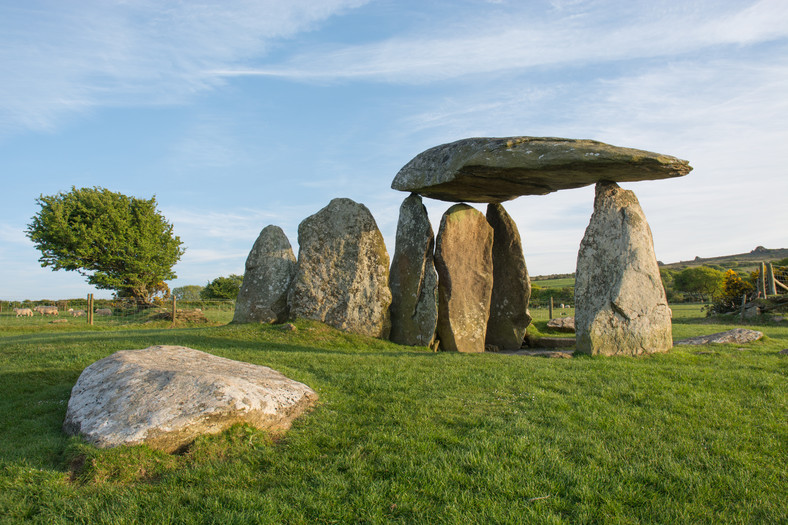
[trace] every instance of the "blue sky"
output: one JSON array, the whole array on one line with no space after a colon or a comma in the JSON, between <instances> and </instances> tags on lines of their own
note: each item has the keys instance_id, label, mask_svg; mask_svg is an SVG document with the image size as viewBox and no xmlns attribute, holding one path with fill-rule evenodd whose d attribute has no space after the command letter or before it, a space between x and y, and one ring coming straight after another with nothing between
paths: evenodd
<instances>
[{"instance_id":1,"label":"blue sky","mask_svg":"<svg viewBox=\"0 0 788 525\"><path fill-rule=\"evenodd\" d=\"M601 1L587 0L517 1L272 0L223 2L0 0L0 268L0 299L70 298L96 292L76 273L39 268L38 253L23 232L37 210L35 198L76 187L100 186L138 197L156 195L160 209L188 248L170 285L204 284L217 276L243 272L245 258L260 230L268 224L280 224L297 250L297 225L336 197L349 197L370 207L392 253L399 205L407 195L390 189L391 179L408 160L427 148L466 137L523 135L586 138L673 155L689 160L695 171L681 179L627 184L638 196L653 230L657 258L666 262L748 251L757 246L788 248L788 176L788 3L783 0L743 1ZM577 250L592 210L592 187L518 199L504 204L520 228L531 274L573 272ZM434 225L451 204L425 200Z\"/></svg>"}]
</instances>

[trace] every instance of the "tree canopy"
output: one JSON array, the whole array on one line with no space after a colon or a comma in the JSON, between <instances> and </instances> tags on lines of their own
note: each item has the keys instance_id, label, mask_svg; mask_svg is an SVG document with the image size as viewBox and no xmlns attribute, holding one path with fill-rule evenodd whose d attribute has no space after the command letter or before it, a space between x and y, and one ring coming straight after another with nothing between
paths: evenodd
<instances>
[{"instance_id":1,"label":"tree canopy","mask_svg":"<svg viewBox=\"0 0 788 525\"><path fill-rule=\"evenodd\" d=\"M199 295L204 299L236 299L243 281L243 275L232 274L227 277L218 277L206 285Z\"/></svg>"},{"instance_id":2,"label":"tree canopy","mask_svg":"<svg viewBox=\"0 0 788 525\"><path fill-rule=\"evenodd\" d=\"M26 233L43 255L38 259L43 268L48 266L56 270L76 271L87 277L87 281L98 288L115 290L118 297L131 297L140 302L149 303L155 294L169 289L163 281L176 278L172 268L184 253L179 237L173 235L173 228L157 210L155 197L146 200L128 196L99 187L89 188L72 187L71 191L49 196L41 195L36 201L41 208L28 226Z\"/></svg>"},{"instance_id":3,"label":"tree canopy","mask_svg":"<svg viewBox=\"0 0 788 525\"><path fill-rule=\"evenodd\" d=\"M204 287L197 285L187 285L172 289L172 294L177 300L190 301L199 301L201 297L200 298L200 293Z\"/></svg>"},{"instance_id":4,"label":"tree canopy","mask_svg":"<svg viewBox=\"0 0 788 525\"><path fill-rule=\"evenodd\" d=\"M674 276L673 284L676 289L688 293L699 294L702 300L706 296L713 297L722 291L722 287L724 278L724 273L716 269L704 266L686 268Z\"/></svg>"}]
</instances>

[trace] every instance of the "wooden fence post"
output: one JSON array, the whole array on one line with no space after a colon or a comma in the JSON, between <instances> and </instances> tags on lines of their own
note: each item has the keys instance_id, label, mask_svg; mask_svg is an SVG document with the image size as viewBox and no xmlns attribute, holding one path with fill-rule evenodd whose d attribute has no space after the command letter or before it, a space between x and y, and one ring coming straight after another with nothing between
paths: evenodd
<instances>
[{"instance_id":1,"label":"wooden fence post","mask_svg":"<svg viewBox=\"0 0 788 525\"><path fill-rule=\"evenodd\" d=\"M88 299L87 312L88 324L92 326L93 324L93 295L91 292L88 296L87 301Z\"/></svg>"},{"instance_id":2,"label":"wooden fence post","mask_svg":"<svg viewBox=\"0 0 788 525\"><path fill-rule=\"evenodd\" d=\"M177 309L177 301L175 296L173 296L172 299L172 324L174 325L176 321Z\"/></svg>"},{"instance_id":3,"label":"wooden fence post","mask_svg":"<svg viewBox=\"0 0 788 525\"><path fill-rule=\"evenodd\" d=\"M766 284L766 280L765 276L766 270L765 265L762 261L760 264L758 280L758 290L761 294L761 297L765 298L767 297Z\"/></svg>"},{"instance_id":4,"label":"wooden fence post","mask_svg":"<svg viewBox=\"0 0 788 525\"><path fill-rule=\"evenodd\" d=\"M553 318L553 298L551 295L549 302L549 320L552 320Z\"/></svg>"},{"instance_id":5,"label":"wooden fence post","mask_svg":"<svg viewBox=\"0 0 788 525\"><path fill-rule=\"evenodd\" d=\"M742 299L741 308L740 317L743 321L744 317L745 307L747 297L746 293L742 295Z\"/></svg>"},{"instance_id":6,"label":"wooden fence post","mask_svg":"<svg viewBox=\"0 0 788 525\"><path fill-rule=\"evenodd\" d=\"M776 295L777 293L775 282L775 277L774 272L773 265L770 261L766 266L766 289L768 295Z\"/></svg>"}]
</instances>

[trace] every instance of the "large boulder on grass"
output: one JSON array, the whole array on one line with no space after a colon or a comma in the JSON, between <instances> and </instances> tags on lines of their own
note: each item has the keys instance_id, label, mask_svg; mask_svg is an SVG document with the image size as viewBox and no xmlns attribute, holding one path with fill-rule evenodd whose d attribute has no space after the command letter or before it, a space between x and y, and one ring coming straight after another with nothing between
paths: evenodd
<instances>
[{"instance_id":1,"label":"large boulder on grass","mask_svg":"<svg viewBox=\"0 0 788 525\"><path fill-rule=\"evenodd\" d=\"M391 293L389 287L389 259L383 238L372 215L364 205L345 198L336 198L317 213L305 219L298 227L299 254L296 273L288 295L291 316L316 320L346 331L381 338L388 338L390 331L390 315Z\"/></svg>"},{"instance_id":2,"label":"large boulder on grass","mask_svg":"<svg viewBox=\"0 0 788 525\"><path fill-rule=\"evenodd\" d=\"M430 345L434 337L437 319L437 276L434 264L434 233L420 195L412 194L401 204L396 235L396 244L390 272L390 286L392 294L391 313L391 329L390 340L396 343L406 345Z\"/></svg>"},{"instance_id":3,"label":"large boulder on grass","mask_svg":"<svg viewBox=\"0 0 788 525\"><path fill-rule=\"evenodd\" d=\"M575 292L575 319L577 351L594 355L637 355L668 351L672 346L672 333L671 316L653 248L652 235L644 214L634 193L623 189L613 182L597 183L593 213L578 252Z\"/></svg>"},{"instance_id":4,"label":"large boulder on grass","mask_svg":"<svg viewBox=\"0 0 788 525\"><path fill-rule=\"evenodd\" d=\"M438 313L437 334L442 350L465 352L484 352L493 283L493 267L492 256L493 230L482 213L468 205L458 203L447 210L442 217L436 244L435 263L439 278L438 285Z\"/></svg>"},{"instance_id":5,"label":"large boulder on grass","mask_svg":"<svg viewBox=\"0 0 788 525\"><path fill-rule=\"evenodd\" d=\"M117 352L88 366L82 373L72 391L63 428L68 435L81 435L89 442L101 448L123 445L145 445L168 452L178 451L200 435L219 433L237 423L245 423L260 429L288 429L295 418L314 405L318 396L311 388L267 367L231 360L181 346L154 346L141 350L129 350Z\"/></svg>"},{"instance_id":6,"label":"large boulder on grass","mask_svg":"<svg viewBox=\"0 0 788 525\"><path fill-rule=\"evenodd\" d=\"M289 241L281 228L270 224L262 230L252 248L246 261L243 281L236 302L233 322L238 323L282 323L288 318L289 310L287 302L287 293L296 269L296 259Z\"/></svg>"}]
</instances>

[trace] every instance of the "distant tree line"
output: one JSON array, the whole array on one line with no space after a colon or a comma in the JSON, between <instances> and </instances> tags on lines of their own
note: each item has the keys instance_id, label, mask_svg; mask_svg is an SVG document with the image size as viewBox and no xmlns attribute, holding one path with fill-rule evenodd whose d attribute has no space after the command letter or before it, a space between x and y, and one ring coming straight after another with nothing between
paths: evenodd
<instances>
[{"instance_id":1,"label":"distant tree line","mask_svg":"<svg viewBox=\"0 0 788 525\"><path fill-rule=\"evenodd\" d=\"M231 274L227 276L218 277L211 281L204 286L196 285L190 285L177 287L172 290L172 294L177 300L182 301L219 300L235 300L239 292L243 279L243 275Z\"/></svg>"}]
</instances>

